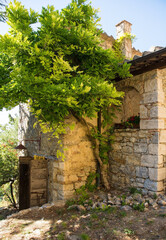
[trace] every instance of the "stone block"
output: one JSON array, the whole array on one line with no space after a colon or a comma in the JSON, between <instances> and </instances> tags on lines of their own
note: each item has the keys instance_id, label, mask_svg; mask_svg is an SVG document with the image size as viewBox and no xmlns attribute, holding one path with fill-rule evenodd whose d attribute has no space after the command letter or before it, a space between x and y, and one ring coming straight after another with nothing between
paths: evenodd
<instances>
[{"instance_id":1,"label":"stone block","mask_svg":"<svg viewBox=\"0 0 166 240\"><path fill-rule=\"evenodd\" d=\"M134 146L134 152L137 153L146 153L148 148L148 147L147 143L135 143Z\"/></svg>"},{"instance_id":2,"label":"stone block","mask_svg":"<svg viewBox=\"0 0 166 240\"><path fill-rule=\"evenodd\" d=\"M74 184L66 184L68 185L64 185L63 188L64 191L73 191L74 189Z\"/></svg>"},{"instance_id":3,"label":"stone block","mask_svg":"<svg viewBox=\"0 0 166 240\"><path fill-rule=\"evenodd\" d=\"M120 170L122 176L122 171L124 173L123 176L125 176L126 179L126 176L135 177L136 174L135 167L130 165L126 165L125 167L124 165L122 169L122 165L120 168L121 172Z\"/></svg>"},{"instance_id":4,"label":"stone block","mask_svg":"<svg viewBox=\"0 0 166 240\"><path fill-rule=\"evenodd\" d=\"M125 155L127 156L124 155L125 160L126 158L126 162L127 164L136 166L140 165L141 161L141 157L139 156L135 156L135 154L131 154L133 155Z\"/></svg>"},{"instance_id":5,"label":"stone block","mask_svg":"<svg viewBox=\"0 0 166 240\"><path fill-rule=\"evenodd\" d=\"M65 164L64 162L59 162L59 169L64 170Z\"/></svg>"},{"instance_id":6,"label":"stone block","mask_svg":"<svg viewBox=\"0 0 166 240\"><path fill-rule=\"evenodd\" d=\"M117 142L121 142L123 139L123 137L119 136L115 136L115 141Z\"/></svg>"},{"instance_id":7,"label":"stone block","mask_svg":"<svg viewBox=\"0 0 166 240\"><path fill-rule=\"evenodd\" d=\"M153 91L155 92L144 93L143 96L143 103L146 104L152 103L156 103L161 102L159 103L164 103L165 95L164 97L164 92L162 91Z\"/></svg>"},{"instance_id":8,"label":"stone block","mask_svg":"<svg viewBox=\"0 0 166 240\"><path fill-rule=\"evenodd\" d=\"M60 200L64 200L65 199L64 196L64 191L62 190L58 190L57 193L57 199Z\"/></svg>"},{"instance_id":9,"label":"stone block","mask_svg":"<svg viewBox=\"0 0 166 240\"><path fill-rule=\"evenodd\" d=\"M116 150L121 150L121 145L117 143L116 143L112 144L112 146L113 150L118 151Z\"/></svg>"},{"instance_id":10,"label":"stone block","mask_svg":"<svg viewBox=\"0 0 166 240\"><path fill-rule=\"evenodd\" d=\"M150 180L157 181L161 181L165 179L166 177L166 168L149 168L149 176Z\"/></svg>"},{"instance_id":11,"label":"stone block","mask_svg":"<svg viewBox=\"0 0 166 240\"><path fill-rule=\"evenodd\" d=\"M158 181L166 180L166 167L162 167L164 168L159 168L158 171Z\"/></svg>"},{"instance_id":12,"label":"stone block","mask_svg":"<svg viewBox=\"0 0 166 240\"><path fill-rule=\"evenodd\" d=\"M72 191L66 191L64 192L64 196L63 196L65 200L73 198L74 196L75 191L74 190Z\"/></svg>"},{"instance_id":13,"label":"stone block","mask_svg":"<svg viewBox=\"0 0 166 240\"><path fill-rule=\"evenodd\" d=\"M133 151L133 147L128 146L124 146L122 150L122 152L127 153L132 153Z\"/></svg>"},{"instance_id":14,"label":"stone block","mask_svg":"<svg viewBox=\"0 0 166 240\"><path fill-rule=\"evenodd\" d=\"M147 138L143 138L139 139L139 142L142 143L147 143Z\"/></svg>"},{"instance_id":15,"label":"stone block","mask_svg":"<svg viewBox=\"0 0 166 240\"><path fill-rule=\"evenodd\" d=\"M147 108L143 105L140 105L140 117L141 119L146 118L148 118L148 112Z\"/></svg>"},{"instance_id":16,"label":"stone block","mask_svg":"<svg viewBox=\"0 0 166 240\"><path fill-rule=\"evenodd\" d=\"M159 129L164 129L165 127L164 119L153 119L149 120L141 120L140 123L140 129L154 129L152 130Z\"/></svg>"},{"instance_id":17,"label":"stone block","mask_svg":"<svg viewBox=\"0 0 166 240\"><path fill-rule=\"evenodd\" d=\"M148 167L155 167L158 163L158 156L152 155L143 155L141 158L141 166Z\"/></svg>"},{"instance_id":18,"label":"stone block","mask_svg":"<svg viewBox=\"0 0 166 240\"><path fill-rule=\"evenodd\" d=\"M159 153L158 151L159 155L166 155L166 144L159 144Z\"/></svg>"},{"instance_id":19,"label":"stone block","mask_svg":"<svg viewBox=\"0 0 166 240\"><path fill-rule=\"evenodd\" d=\"M136 167L136 176L140 178L148 178L148 168L144 167Z\"/></svg>"},{"instance_id":20,"label":"stone block","mask_svg":"<svg viewBox=\"0 0 166 240\"><path fill-rule=\"evenodd\" d=\"M136 178L136 182L143 183L145 182L145 179L141 178Z\"/></svg>"},{"instance_id":21,"label":"stone block","mask_svg":"<svg viewBox=\"0 0 166 240\"><path fill-rule=\"evenodd\" d=\"M57 175L57 181L60 182L64 182L65 181L65 177L62 175Z\"/></svg>"},{"instance_id":22,"label":"stone block","mask_svg":"<svg viewBox=\"0 0 166 240\"><path fill-rule=\"evenodd\" d=\"M166 116L166 108L163 106L155 106L151 108L150 111L150 117L153 118L165 118Z\"/></svg>"},{"instance_id":23,"label":"stone block","mask_svg":"<svg viewBox=\"0 0 166 240\"><path fill-rule=\"evenodd\" d=\"M144 91L147 92L153 92L157 90L161 91L162 89L162 84L160 80L156 78L158 77L156 75L155 78L146 80L144 86Z\"/></svg>"},{"instance_id":24,"label":"stone block","mask_svg":"<svg viewBox=\"0 0 166 240\"><path fill-rule=\"evenodd\" d=\"M125 137L131 137L132 134L130 132L126 132L125 135Z\"/></svg>"},{"instance_id":25,"label":"stone block","mask_svg":"<svg viewBox=\"0 0 166 240\"><path fill-rule=\"evenodd\" d=\"M88 173L88 175L91 170L91 167L89 166L85 166L84 168L84 172L83 172L85 176L85 173ZM79 174L78 172L78 176L81 176Z\"/></svg>"},{"instance_id":26,"label":"stone block","mask_svg":"<svg viewBox=\"0 0 166 240\"><path fill-rule=\"evenodd\" d=\"M55 182L53 184L53 189L57 191L58 190L63 190L63 184Z\"/></svg>"},{"instance_id":27,"label":"stone block","mask_svg":"<svg viewBox=\"0 0 166 240\"><path fill-rule=\"evenodd\" d=\"M163 191L164 189L164 187L163 182L158 182L152 181L149 179L147 179L144 184L144 187L149 190L152 191L156 192L159 191Z\"/></svg>"},{"instance_id":28,"label":"stone block","mask_svg":"<svg viewBox=\"0 0 166 240\"><path fill-rule=\"evenodd\" d=\"M116 162L124 165L126 163L126 159L125 158L121 156L120 158L120 156L115 158L114 159L115 163Z\"/></svg>"},{"instance_id":29,"label":"stone block","mask_svg":"<svg viewBox=\"0 0 166 240\"><path fill-rule=\"evenodd\" d=\"M156 144L160 143L159 142L159 132L155 132L152 137L151 139L151 143ZM162 129L161 131L163 131Z\"/></svg>"},{"instance_id":30,"label":"stone block","mask_svg":"<svg viewBox=\"0 0 166 240\"><path fill-rule=\"evenodd\" d=\"M144 183L137 182L136 185L136 187L141 188L145 187L144 186Z\"/></svg>"},{"instance_id":31,"label":"stone block","mask_svg":"<svg viewBox=\"0 0 166 240\"><path fill-rule=\"evenodd\" d=\"M90 170L89 169L91 168L88 167L87 169L85 166L84 171L78 171L77 175L79 178L83 178L81 177L85 176L85 172L88 172L88 174Z\"/></svg>"},{"instance_id":32,"label":"stone block","mask_svg":"<svg viewBox=\"0 0 166 240\"><path fill-rule=\"evenodd\" d=\"M160 143L166 143L166 130L160 130L160 132L159 139Z\"/></svg>"},{"instance_id":33,"label":"stone block","mask_svg":"<svg viewBox=\"0 0 166 240\"><path fill-rule=\"evenodd\" d=\"M165 166L166 164L166 156L163 156L163 162Z\"/></svg>"},{"instance_id":34,"label":"stone block","mask_svg":"<svg viewBox=\"0 0 166 240\"><path fill-rule=\"evenodd\" d=\"M59 168L59 162L58 161L54 161L53 164L54 169L55 168Z\"/></svg>"},{"instance_id":35,"label":"stone block","mask_svg":"<svg viewBox=\"0 0 166 240\"><path fill-rule=\"evenodd\" d=\"M157 167L159 167L159 165L163 165L164 160L164 156L163 155L159 155L158 157L158 161L157 165L158 163Z\"/></svg>"},{"instance_id":36,"label":"stone block","mask_svg":"<svg viewBox=\"0 0 166 240\"><path fill-rule=\"evenodd\" d=\"M139 138L146 138L147 137L148 131L146 130L139 130Z\"/></svg>"},{"instance_id":37,"label":"stone block","mask_svg":"<svg viewBox=\"0 0 166 240\"><path fill-rule=\"evenodd\" d=\"M82 182L78 182L73 185L75 185L75 189L77 189L84 185L85 183L83 180Z\"/></svg>"},{"instance_id":38,"label":"stone block","mask_svg":"<svg viewBox=\"0 0 166 240\"><path fill-rule=\"evenodd\" d=\"M149 154L156 155L158 155L159 145L157 144L149 144L148 149Z\"/></svg>"},{"instance_id":39,"label":"stone block","mask_svg":"<svg viewBox=\"0 0 166 240\"><path fill-rule=\"evenodd\" d=\"M58 194L56 190L52 190L52 200L53 202L57 200L58 196Z\"/></svg>"},{"instance_id":40,"label":"stone block","mask_svg":"<svg viewBox=\"0 0 166 240\"><path fill-rule=\"evenodd\" d=\"M75 175L69 175L67 181L69 182L73 182L73 183L78 181L78 177Z\"/></svg>"},{"instance_id":41,"label":"stone block","mask_svg":"<svg viewBox=\"0 0 166 240\"><path fill-rule=\"evenodd\" d=\"M111 171L113 174L117 174L119 170L117 166L116 165L112 165L111 163Z\"/></svg>"},{"instance_id":42,"label":"stone block","mask_svg":"<svg viewBox=\"0 0 166 240\"><path fill-rule=\"evenodd\" d=\"M159 113L159 109L158 108L160 107L156 106L153 106L150 110L150 118L158 118Z\"/></svg>"},{"instance_id":43,"label":"stone block","mask_svg":"<svg viewBox=\"0 0 166 240\"><path fill-rule=\"evenodd\" d=\"M157 182L152 181L148 179L146 180L145 180L144 184L144 188L145 188L151 191L155 191L153 192L157 191Z\"/></svg>"},{"instance_id":44,"label":"stone block","mask_svg":"<svg viewBox=\"0 0 166 240\"><path fill-rule=\"evenodd\" d=\"M149 179L153 181L158 181L158 169L156 168L149 168Z\"/></svg>"},{"instance_id":45,"label":"stone block","mask_svg":"<svg viewBox=\"0 0 166 240\"><path fill-rule=\"evenodd\" d=\"M126 144L127 146L132 147L133 147L133 143L128 141Z\"/></svg>"},{"instance_id":46,"label":"stone block","mask_svg":"<svg viewBox=\"0 0 166 240\"><path fill-rule=\"evenodd\" d=\"M131 137L130 140L133 144L134 143L138 140L134 137Z\"/></svg>"}]
</instances>

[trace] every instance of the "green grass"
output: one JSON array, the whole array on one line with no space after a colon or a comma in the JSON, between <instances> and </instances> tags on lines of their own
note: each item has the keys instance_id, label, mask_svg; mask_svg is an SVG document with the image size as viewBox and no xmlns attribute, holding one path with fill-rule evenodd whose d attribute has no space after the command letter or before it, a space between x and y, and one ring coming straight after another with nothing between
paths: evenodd
<instances>
[{"instance_id":1,"label":"green grass","mask_svg":"<svg viewBox=\"0 0 166 240\"><path fill-rule=\"evenodd\" d=\"M87 234L83 233L82 233L80 237L81 237L81 240L90 240L90 238Z\"/></svg>"},{"instance_id":2,"label":"green grass","mask_svg":"<svg viewBox=\"0 0 166 240\"><path fill-rule=\"evenodd\" d=\"M142 194L142 191L137 189L138 188L130 188L130 193L133 194L137 193Z\"/></svg>"},{"instance_id":3,"label":"green grass","mask_svg":"<svg viewBox=\"0 0 166 240\"><path fill-rule=\"evenodd\" d=\"M59 233L57 237L57 240L65 240L65 233Z\"/></svg>"},{"instance_id":4,"label":"green grass","mask_svg":"<svg viewBox=\"0 0 166 240\"><path fill-rule=\"evenodd\" d=\"M1 220L5 219L3 215L0 215L0 220Z\"/></svg>"},{"instance_id":5,"label":"green grass","mask_svg":"<svg viewBox=\"0 0 166 240\"><path fill-rule=\"evenodd\" d=\"M162 218L166 217L166 214L159 214L159 217L164 217Z\"/></svg>"},{"instance_id":6,"label":"green grass","mask_svg":"<svg viewBox=\"0 0 166 240\"><path fill-rule=\"evenodd\" d=\"M121 211L120 213L119 211L120 217L124 217L128 215L127 214L125 211Z\"/></svg>"},{"instance_id":7,"label":"green grass","mask_svg":"<svg viewBox=\"0 0 166 240\"><path fill-rule=\"evenodd\" d=\"M133 209L136 210L143 212L145 208L144 203L140 203L142 204L135 204L133 205Z\"/></svg>"},{"instance_id":8,"label":"green grass","mask_svg":"<svg viewBox=\"0 0 166 240\"><path fill-rule=\"evenodd\" d=\"M125 234L129 235L133 235L134 233L134 231L130 229L125 228L124 231Z\"/></svg>"}]
</instances>

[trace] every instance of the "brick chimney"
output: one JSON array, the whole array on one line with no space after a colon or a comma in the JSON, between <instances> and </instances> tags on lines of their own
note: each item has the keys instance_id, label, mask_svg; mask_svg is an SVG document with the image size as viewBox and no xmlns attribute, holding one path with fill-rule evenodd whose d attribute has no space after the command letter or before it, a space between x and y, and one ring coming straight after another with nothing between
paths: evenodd
<instances>
[{"instance_id":1,"label":"brick chimney","mask_svg":"<svg viewBox=\"0 0 166 240\"><path fill-rule=\"evenodd\" d=\"M125 20L122 21L116 25L117 35L117 39L118 39L126 33L132 34L131 33L131 28L132 24L129 22ZM123 40L122 47L122 51L124 55L125 55L127 59L131 59L132 57L132 43L131 39L124 38L126 39Z\"/></svg>"}]
</instances>

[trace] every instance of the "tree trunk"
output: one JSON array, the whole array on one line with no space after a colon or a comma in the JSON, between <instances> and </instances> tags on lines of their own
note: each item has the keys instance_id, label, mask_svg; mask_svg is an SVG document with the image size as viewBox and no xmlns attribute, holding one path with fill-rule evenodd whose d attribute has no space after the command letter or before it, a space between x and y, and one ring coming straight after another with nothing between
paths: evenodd
<instances>
[{"instance_id":1,"label":"tree trunk","mask_svg":"<svg viewBox=\"0 0 166 240\"><path fill-rule=\"evenodd\" d=\"M101 173L100 164L98 160L97 163L97 169L96 173L97 171L96 183L97 187L99 187L101 182ZM97 129L99 134L101 134L101 110L100 110L97 115ZM99 153L100 151L100 143L99 145Z\"/></svg>"},{"instance_id":2,"label":"tree trunk","mask_svg":"<svg viewBox=\"0 0 166 240\"><path fill-rule=\"evenodd\" d=\"M14 180L11 180L10 183L10 188L11 196L13 207L17 209L17 208L14 196L13 191L13 186Z\"/></svg>"},{"instance_id":3,"label":"tree trunk","mask_svg":"<svg viewBox=\"0 0 166 240\"><path fill-rule=\"evenodd\" d=\"M107 190L110 190L110 186L108 180L108 175L107 171L108 167L107 164L103 164L103 163L100 157L99 152L99 141L95 138L93 138L93 139L95 146L94 150L94 154L97 160L97 163L100 169L100 172L101 180L104 186ZM91 132L90 128L93 128L95 132L96 131L95 127L90 123L86 121L83 117L79 117L74 113L72 111L72 114L76 119L87 127L88 131L88 135L91 136ZM99 123L99 124L101 124L100 120ZM102 125L100 125L98 125L100 126ZM92 142L92 139L91 140Z\"/></svg>"}]
</instances>

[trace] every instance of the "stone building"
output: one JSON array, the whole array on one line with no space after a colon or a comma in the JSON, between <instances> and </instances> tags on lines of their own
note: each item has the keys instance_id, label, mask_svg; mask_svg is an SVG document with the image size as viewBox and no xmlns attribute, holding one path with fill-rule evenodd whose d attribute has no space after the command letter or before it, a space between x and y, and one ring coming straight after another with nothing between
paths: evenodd
<instances>
[{"instance_id":1,"label":"stone building","mask_svg":"<svg viewBox=\"0 0 166 240\"><path fill-rule=\"evenodd\" d=\"M131 187L135 187L158 193L164 192L166 188L166 48L155 47L152 52L146 52L142 54L141 52L132 48L132 44L130 39L125 39L123 43L122 50L131 65L131 72L134 77L127 79L116 79L118 90L124 91L125 95L122 106L121 111L117 113L116 123L120 123L121 121L125 121L132 116L140 115L140 127L136 129L115 129L115 138L110 155L110 164L109 174L110 185L118 188ZM90 173L96 171L96 160L91 141L89 140L86 127L70 116L66 120L66 122L76 124L74 130L68 129L67 134L61 136L63 147L67 149L64 153L66 159L62 161L56 157L57 145L57 140L48 136L50 135L41 133L39 127L33 128L35 119L29 112L27 106L20 104L20 126L19 137L23 142L27 149L30 157L20 158L20 165L25 163L29 164L30 178L29 194L30 194L29 206L39 205L47 201L55 201L72 197L76 189L85 184L87 178ZM116 25L117 29L117 38L123 34L131 32L131 25L128 21L123 21ZM114 38L104 33L102 36L104 40L103 47L107 48L112 46ZM34 159L34 155L39 157L43 157L43 160L39 159ZM39 161L39 164L34 164L34 161ZM33 166L36 166L36 171L33 170ZM48 162L44 165L42 161Z\"/></svg>"}]
</instances>

